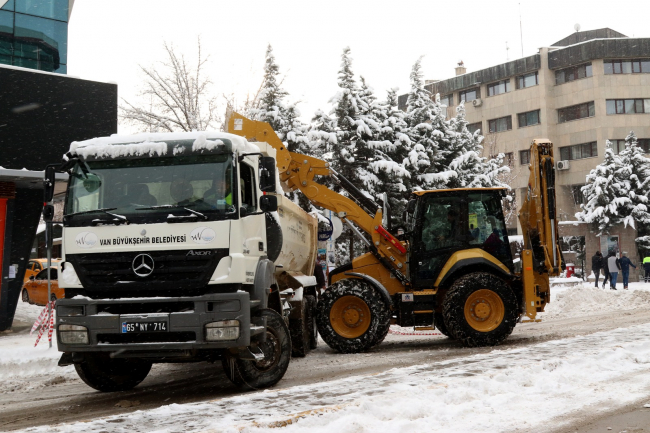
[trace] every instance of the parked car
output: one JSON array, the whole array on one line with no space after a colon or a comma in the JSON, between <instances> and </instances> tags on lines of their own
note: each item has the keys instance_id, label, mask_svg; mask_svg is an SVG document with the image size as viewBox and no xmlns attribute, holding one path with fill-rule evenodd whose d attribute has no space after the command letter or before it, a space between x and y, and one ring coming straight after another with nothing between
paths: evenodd
<instances>
[{"instance_id":1,"label":"parked car","mask_svg":"<svg viewBox=\"0 0 650 433\"><path fill-rule=\"evenodd\" d=\"M48 296L48 282L47 269L43 269L37 274L32 276L24 283L22 291L22 302L44 306L47 304ZM64 297L64 289L58 287L58 267L53 266L51 270L51 293L50 300L56 300Z\"/></svg>"},{"instance_id":2,"label":"parked car","mask_svg":"<svg viewBox=\"0 0 650 433\"><path fill-rule=\"evenodd\" d=\"M24 279L24 283L28 281L31 276L34 276L47 267L47 259L41 259L33 259L29 260L25 273ZM52 265L56 266L60 263L61 259L51 259Z\"/></svg>"}]
</instances>

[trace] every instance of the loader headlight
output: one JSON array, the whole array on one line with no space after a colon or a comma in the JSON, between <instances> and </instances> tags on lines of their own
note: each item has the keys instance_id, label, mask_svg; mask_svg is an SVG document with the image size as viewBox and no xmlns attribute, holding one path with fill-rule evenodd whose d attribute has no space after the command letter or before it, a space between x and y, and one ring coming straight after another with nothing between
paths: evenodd
<instances>
[{"instance_id":1,"label":"loader headlight","mask_svg":"<svg viewBox=\"0 0 650 433\"><path fill-rule=\"evenodd\" d=\"M240 323L238 320L228 320L224 321L211 322L205 325L205 335L206 341L222 341L235 340L239 339L240 331L239 327Z\"/></svg>"},{"instance_id":2,"label":"loader headlight","mask_svg":"<svg viewBox=\"0 0 650 433\"><path fill-rule=\"evenodd\" d=\"M88 331L86 327L77 325L71 325L63 324L58 326L57 330L61 342L65 344L89 344Z\"/></svg>"}]
</instances>

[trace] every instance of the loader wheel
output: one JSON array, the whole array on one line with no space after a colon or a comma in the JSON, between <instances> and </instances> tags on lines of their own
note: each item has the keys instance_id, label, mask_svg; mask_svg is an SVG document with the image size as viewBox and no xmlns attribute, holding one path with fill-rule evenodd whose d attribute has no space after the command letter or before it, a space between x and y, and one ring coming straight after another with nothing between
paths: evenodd
<instances>
[{"instance_id":1,"label":"loader wheel","mask_svg":"<svg viewBox=\"0 0 650 433\"><path fill-rule=\"evenodd\" d=\"M322 295L318 305L317 321L318 331L325 342L332 348L342 353L358 353L369 349L383 339L388 331L390 320L390 314L389 309L379 294L369 285L362 280L356 279L349 279L337 283L326 290Z\"/></svg>"},{"instance_id":2,"label":"loader wheel","mask_svg":"<svg viewBox=\"0 0 650 433\"><path fill-rule=\"evenodd\" d=\"M75 364L75 368L80 378L89 386L99 391L106 392L126 391L132 389L144 380L148 374L152 366L151 362L138 359L115 358L110 358L109 353L93 353L86 354L83 362Z\"/></svg>"},{"instance_id":3,"label":"loader wheel","mask_svg":"<svg viewBox=\"0 0 650 433\"><path fill-rule=\"evenodd\" d=\"M309 335L309 346L312 350L317 348L318 344L318 331L316 323L317 305L316 297L311 295L306 295L307 305L307 331Z\"/></svg>"},{"instance_id":4,"label":"loader wheel","mask_svg":"<svg viewBox=\"0 0 650 433\"><path fill-rule=\"evenodd\" d=\"M258 389L270 387L280 381L286 372L291 358L291 342L289 330L282 316L273 310L265 309L260 311L261 316L267 319L266 341L259 343L257 348L251 349L257 353L261 351L265 356L261 361L243 360L227 353L222 359L224 371L233 383L248 389Z\"/></svg>"},{"instance_id":5,"label":"loader wheel","mask_svg":"<svg viewBox=\"0 0 650 433\"><path fill-rule=\"evenodd\" d=\"M444 322L443 315L444 314L440 313L434 312L434 324L436 329L442 334L447 337L451 337L448 329Z\"/></svg>"},{"instance_id":6,"label":"loader wheel","mask_svg":"<svg viewBox=\"0 0 650 433\"><path fill-rule=\"evenodd\" d=\"M309 307L308 302L305 297L300 304L300 317L298 318L289 319L289 328L292 346L292 357L305 357L308 352L309 352L310 348L311 329L309 327L308 309Z\"/></svg>"},{"instance_id":7,"label":"loader wheel","mask_svg":"<svg viewBox=\"0 0 650 433\"><path fill-rule=\"evenodd\" d=\"M464 276L455 281L447 293L443 302L443 310L444 322L451 337L460 340L466 347L492 346L501 343L512 333L517 321L518 313L516 297L510 287L501 279L489 273L476 272Z\"/></svg>"}]
</instances>

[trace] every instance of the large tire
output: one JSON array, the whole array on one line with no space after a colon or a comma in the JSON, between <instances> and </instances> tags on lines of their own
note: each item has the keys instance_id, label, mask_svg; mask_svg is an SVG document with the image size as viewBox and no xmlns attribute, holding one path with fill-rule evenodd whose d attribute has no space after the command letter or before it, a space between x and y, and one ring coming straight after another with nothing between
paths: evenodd
<instances>
[{"instance_id":1,"label":"large tire","mask_svg":"<svg viewBox=\"0 0 650 433\"><path fill-rule=\"evenodd\" d=\"M289 319L289 329L291 338L292 352L292 357L305 357L310 349L310 330L308 324L308 308L309 308L307 300L304 297L300 304L300 317Z\"/></svg>"},{"instance_id":2,"label":"large tire","mask_svg":"<svg viewBox=\"0 0 650 433\"><path fill-rule=\"evenodd\" d=\"M507 283L501 279L489 273L477 272L462 277L455 281L447 293L443 302L443 314L444 322L451 337L461 341L463 345L469 347L494 346L505 340L512 332L516 324L518 316L517 300L513 292Z\"/></svg>"},{"instance_id":3,"label":"large tire","mask_svg":"<svg viewBox=\"0 0 650 433\"><path fill-rule=\"evenodd\" d=\"M221 359L226 374L233 383L249 389L258 389L270 387L280 381L286 372L291 358L291 342L289 330L282 316L270 309L263 309L259 314L267 319L266 341L259 344L258 348L264 353L265 357L262 361L243 360L228 354Z\"/></svg>"},{"instance_id":4,"label":"large tire","mask_svg":"<svg viewBox=\"0 0 650 433\"><path fill-rule=\"evenodd\" d=\"M434 324L436 329L442 334L447 337L451 337L448 329L444 322L443 314L441 313L434 312Z\"/></svg>"},{"instance_id":5,"label":"large tire","mask_svg":"<svg viewBox=\"0 0 650 433\"><path fill-rule=\"evenodd\" d=\"M112 392L129 390L135 387L145 379L149 372L152 366L151 362L137 359L121 358L111 359L108 353L93 353L86 355L83 362L75 364L75 368L80 378L89 386L99 391L106 392Z\"/></svg>"},{"instance_id":6,"label":"large tire","mask_svg":"<svg viewBox=\"0 0 650 433\"><path fill-rule=\"evenodd\" d=\"M317 348L318 344L318 331L316 323L317 305L316 297L311 295L306 295L307 305L307 330L309 337L309 346L312 350Z\"/></svg>"},{"instance_id":7,"label":"large tire","mask_svg":"<svg viewBox=\"0 0 650 433\"><path fill-rule=\"evenodd\" d=\"M318 304L317 323L318 331L325 342L332 348L342 353L358 353L369 349L380 342L388 331L390 323L390 310L380 295L374 288L362 280L358 279L346 279L331 286L323 293Z\"/></svg>"}]
</instances>

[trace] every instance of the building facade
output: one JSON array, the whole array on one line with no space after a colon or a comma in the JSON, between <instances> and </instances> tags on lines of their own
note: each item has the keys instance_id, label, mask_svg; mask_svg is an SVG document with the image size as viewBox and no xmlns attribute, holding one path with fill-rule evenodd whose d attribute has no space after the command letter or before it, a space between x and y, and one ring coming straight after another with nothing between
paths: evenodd
<instances>
[{"instance_id":1,"label":"building facade","mask_svg":"<svg viewBox=\"0 0 650 433\"><path fill-rule=\"evenodd\" d=\"M537 54L467 74L463 64L456 68L457 76L446 80L429 82L426 87L432 94L439 94L442 102L448 105L448 117L453 116L460 101L465 103L467 120L471 130L480 129L484 138L485 157L504 153L511 172L508 182L516 191L516 199L519 204L527 186L530 142L536 138L549 138L555 145L558 217L571 235L589 238L587 224L570 225L584 200L580 191L590 170L603 160L607 140L612 141L615 153L623 149L623 141L630 131L634 131L646 153L650 153L650 38L630 38L609 28L576 33L548 47L542 47ZM633 239L628 245L619 245L618 249L636 253L633 237L627 234L620 237ZM512 217L508 223L510 234L521 233L517 219ZM601 240L600 245L590 246L588 250L607 249L609 240ZM407 94L399 98L400 108L406 109Z\"/></svg>"},{"instance_id":2,"label":"building facade","mask_svg":"<svg viewBox=\"0 0 650 433\"><path fill-rule=\"evenodd\" d=\"M0 0L0 64L10 65L64 74L67 73L68 24L74 0Z\"/></svg>"}]
</instances>

